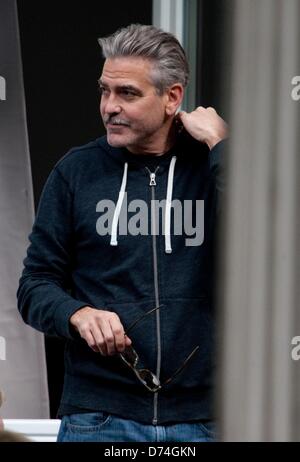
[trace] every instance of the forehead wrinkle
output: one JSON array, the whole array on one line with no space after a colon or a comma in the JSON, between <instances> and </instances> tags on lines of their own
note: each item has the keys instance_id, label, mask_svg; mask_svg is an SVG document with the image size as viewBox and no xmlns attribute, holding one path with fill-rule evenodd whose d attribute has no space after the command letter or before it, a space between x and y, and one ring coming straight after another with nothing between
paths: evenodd
<instances>
[{"instance_id":1,"label":"forehead wrinkle","mask_svg":"<svg viewBox=\"0 0 300 462\"><path fill-rule=\"evenodd\" d=\"M100 79L104 81L105 79L112 80L117 80L126 81L121 85L141 85L145 84L153 86L152 75L152 63L148 61L141 58L115 58L113 59L108 59L105 61Z\"/></svg>"},{"instance_id":2,"label":"forehead wrinkle","mask_svg":"<svg viewBox=\"0 0 300 462\"><path fill-rule=\"evenodd\" d=\"M110 76L103 73L101 77L98 82L102 85L105 86L113 86L117 88L123 89L125 88L138 90L141 86L146 85L153 85L150 79L144 78L140 79L140 80L136 78L133 76L124 76L120 77L115 75L114 76Z\"/></svg>"}]
</instances>

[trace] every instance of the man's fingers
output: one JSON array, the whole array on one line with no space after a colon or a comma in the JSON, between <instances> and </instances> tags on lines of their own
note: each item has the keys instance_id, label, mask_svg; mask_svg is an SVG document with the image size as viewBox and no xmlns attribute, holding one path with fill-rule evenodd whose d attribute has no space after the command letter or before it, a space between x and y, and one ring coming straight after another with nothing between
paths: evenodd
<instances>
[{"instance_id":1,"label":"man's fingers","mask_svg":"<svg viewBox=\"0 0 300 462\"><path fill-rule=\"evenodd\" d=\"M114 335L115 347L117 352L121 352L124 351L125 347L125 335L124 329L120 321L119 317L117 315L113 316L109 319L111 329Z\"/></svg>"},{"instance_id":2,"label":"man's fingers","mask_svg":"<svg viewBox=\"0 0 300 462\"><path fill-rule=\"evenodd\" d=\"M81 328L79 332L82 338L86 341L88 345L94 352L99 353L99 352L103 355L107 355L107 350L105 342L100 328L94 320L85 323Z\"/></svg>"},{"instance_id":3,"label":"man's fingers","mask_svg":"<svg viewBox=\"0 0 300 462\"><path fill-rule=\"evenodd\" d=\"M178 113L178 117L182 120L189 114L185 111L181 111Z\"/></svg>"},{"instance_id":4,"label":"man's fingers","mask_svg":"<svg viewBox=\"0 0 300 462\"><path fill-rule=\"evenodd\" d=\"M94 343L96 347L96 351L101 353L104 357L105 356L108 354L107 347L105 340L100 329L99 330L99 326L95 325L91 332L94 340Z\"/></svg>"},{"instance_id":5,"label":"man's fingers","mask_svg":"<svg viewBox=\"0 0 300 462\"><path fill-rule=\"evenodd\" d=\"M104 310L98 310L87 307L75 313L72 318L72 325L76 327L81 336L95 352L100 352L104 355L112 355L124 351L127 346L131 345L131 341L125 334L124 329L119 317L116 313Z\"/></svg>"},{"instance_id":6,"label":"man's fingers","mask_svg":"<svg viewBox=\"0 0 300 462\"><path fill-rule=\"evenodd\" d=\"M107 351L107 354L110 355L116 354L115 337L114 333L111 326L110 321L108 318L104 318L106 319L101 319L101 331L103 336Z\"/></svg>"},{"instance_id":7,"label":"man's fingers","mask_svg":"<svg viewBox=\"0 0 300 462\"><path fill-rule=\"evenodd\" d=\"M99 353L99 352L103 355L107 354L106 349L101 332L96 333L96 332L95 328L94 330L88 330L85 332L83 332L82 338L86 341L89 346L94 352Z\"/></svg>"},{"instance_id":8,"label":"man's fingers","mask_svg":"<svg viewBox=\"0 0 300 462\"><path fill-rule=\"evenodd\" d=\"M221 118L213 107L208 107L198 106L195 110L189 113L182 111L178 114L187 132L195 139L200 142L206 143L210 150L220 141L228 137L228 129L227 125L222 118Z\"/></svg>"}]
</instances>

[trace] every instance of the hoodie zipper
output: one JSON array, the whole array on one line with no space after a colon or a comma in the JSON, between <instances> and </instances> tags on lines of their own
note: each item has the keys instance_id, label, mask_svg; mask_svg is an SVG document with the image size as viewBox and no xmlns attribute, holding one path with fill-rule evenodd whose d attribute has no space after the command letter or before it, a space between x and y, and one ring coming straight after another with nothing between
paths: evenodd
<instances>
[{"instance_id":1,"label":"hoodie zipper","mask_svg":"<svg viewBox=\"0 0 300 462\"><path fill-rule=\"evenodd\" d=\"M155 201L156 172L158 171L159 167L156 168L154 172L151 172L149 168L145 167L148 172L150 176L150 181L149 185L151 188L151 228L152 240L153 256L154 282L155 302L158 307L160 303L159 298L158 273L157 252L157 244L155 231L156 231ZM158 379L160 379L161 361L161 344L160 321L160 314L159 309L156 312L156 316L157 350L157 360L156 375ZM158 392L155 392L153 399L153 415L152 424L157 426L158 418Z\"/></svg>"}]
</instances>

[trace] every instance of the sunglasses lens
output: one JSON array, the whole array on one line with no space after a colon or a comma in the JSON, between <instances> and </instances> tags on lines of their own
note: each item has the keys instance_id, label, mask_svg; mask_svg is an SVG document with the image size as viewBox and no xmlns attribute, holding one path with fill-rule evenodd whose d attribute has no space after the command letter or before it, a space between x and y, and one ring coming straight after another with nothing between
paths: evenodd
<instances>
[{"instance_id":1,"label":"sunglasses lens","mask_svg":"<svg viewBox=\"0 0 300 462\"><path fill-rule=\"evenodd\" d=\"M129 347L125 349L125 351L120 354L120 355L125 362L129 365L133 367L135 367L137 363L138 359L138 356L134 349L131 347Z\"/></svg>"},{"instance_id":2,"label":"sunglasses lens","mask_svg":"<svg viewBox=\"0 0 300 462\"><path fill-rule=\"evenodd\" d=\"M145 383L149 388L154 389L158 388L160 385L160 383L156 376L150 371L146 369L140 369L137 371L139 376L143 383Z\"/></svg>"},{"instance_id":3,"label":"sunglasses lens","mask_svg":"<svg viewBox=\"0 0 300 462\"><path fill-rule=\"evenodd\" d=\"M143 384L150 390L156 392L160 387L160 383L156 376L150 371L146 369L137 369L136 366L139 359L138 355L132 347L128 347L124 352L120 353L120 356L125 363L133 369L136 375Z\"/></svg>"}]
</instances>

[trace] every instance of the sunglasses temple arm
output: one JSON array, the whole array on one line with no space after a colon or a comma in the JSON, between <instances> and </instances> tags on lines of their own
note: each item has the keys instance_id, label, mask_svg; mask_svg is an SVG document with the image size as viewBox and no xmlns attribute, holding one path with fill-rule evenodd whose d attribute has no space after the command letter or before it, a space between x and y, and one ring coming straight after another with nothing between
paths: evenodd
<instances>
[{"instance_id":1,"label":"sunglasses temple arm","mask_svg":"<svg viewBox=\"0 0 300 462\"><path fill-rule=\"evenodd\" d=\"M171 377L169 377L166 381L161 384L161 386L163 386L169 383L185 368L194 355L198 350L199 349L199 345L194 348L194 349L184 361L182 365L173 373Z\"/></svg>"},{"instance_id":2,"label":"sunglasses temple arm","mask_svg":"<svg viewBox=\"0 0 300 462\"><path fill-rule=\"evenodd\" d=\"M128 335L129 331L132 329L141 321L146 317L151 314L155 311L164 306L164 304L161 304L147 312L140 317L131 324L128 328L124 334L124 335Z\"/></svg>"}]
</instances>

